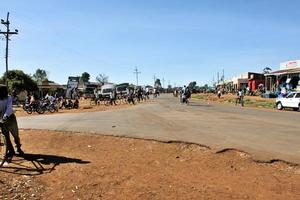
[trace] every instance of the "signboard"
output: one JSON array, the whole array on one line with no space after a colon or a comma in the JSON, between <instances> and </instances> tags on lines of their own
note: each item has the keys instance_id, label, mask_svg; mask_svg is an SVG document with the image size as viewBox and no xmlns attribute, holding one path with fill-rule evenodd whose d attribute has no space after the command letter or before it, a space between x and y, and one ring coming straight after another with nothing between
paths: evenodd
<instances>
[{"instance_id":1,"label":"signboard","mask_svg":"<svg viewBox=\"0 0 300 200\"><path fill-rule=\"evenodd\" d=\"M67 87L66 98L73 98L71 99L75 98L77 88L78 88L80 77L69 77L68 80Z\"/></svg>"},{"instance_id":2,"label":"signboard","mask_svg":"<svg viewBox=\"0 0 300 200\"><path fill-rule=\"evenodd\" d=\"M281 70L288 69L299 68L300 66L300 60L291 60L293 61L289 61L281 63L280 64L280 68Z\"/></svg>"}]
</instances>

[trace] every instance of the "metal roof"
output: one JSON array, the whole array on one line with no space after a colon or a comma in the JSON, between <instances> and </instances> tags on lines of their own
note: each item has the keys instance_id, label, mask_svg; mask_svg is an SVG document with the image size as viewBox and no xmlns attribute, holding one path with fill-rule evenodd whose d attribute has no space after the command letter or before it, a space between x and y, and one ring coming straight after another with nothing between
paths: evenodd
<instances>
[{"instance_id":1,"label":"metal roof","mask_svg":"<svg viewBox=\"0 0 300 200\"><path fill-rule=\"evenodd\" d=\"M265 76L277 76L287 74L291 74L300 73L300 68L291 68L293 69L288 69L273 71L269 73L266 73Z\"/></svg>"}]
</instances>

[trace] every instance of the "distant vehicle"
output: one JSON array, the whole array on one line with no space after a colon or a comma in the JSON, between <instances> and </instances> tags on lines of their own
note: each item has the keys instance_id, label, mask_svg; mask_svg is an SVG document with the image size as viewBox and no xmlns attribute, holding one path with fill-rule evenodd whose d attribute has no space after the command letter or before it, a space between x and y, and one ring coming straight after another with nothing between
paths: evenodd
<instances>
[{"instance_id":1,"label":"distant vehicle","mask_svg":"<svg viewBox=\"0 0 300 200\"><path fill-rule=\"evenodd\" d=\"M146 91L148 87L149 94L153 94L154 87L153 89L153 87L148 85L149 86L145 86L145 91Z\"/></svg>"},{"instance_id":2,"label":"distant vehicle","mask_svg":"<svg viewBox=\"0 0 300 200\"><path fill-rule=\"evenodd\" d=\"M291 108L296 111L298 111L300 108L300 92L292 92L285 97L281 97L276 99L276 106L278 110L281 110L285 108Z\"/></svg>"},{"instance_id":3,"label":"distant vehicle","mask_svg":"<svg viewBox=\"0 0 300 200\"><path fill-rule=\"evenodd\" d=\"M103 84L105 85L101 86L100 95L101 93L102 97L110 97L110 93L116 88L116 85L114 84L109 83L107 84Z\"/></svg>"},{"instance_id":4,"label":"distant vehicle","mask_svg":"<svg viewBox=\"0 0 300 200\"><path fill-rule=\"evenodd\" d=\"M84 85L83 96L85 99L88 98L93 98L94 96L94 90L98 88L98 84L92 83L87 83Z\"/></svg>"},{"instance_id":5,"label":"distant vehicle","mask_svg":"<svg viewBox=\"0 0 300 200\"><path fill-rule=\"evenodd\" d=\"M129 83L123 83L121 84L116 85L116 89L117 95L121 95L122 93L122 96L127 95L128 95L129 91L128 87L129 89Z\"/></svg>"}]
</instances>

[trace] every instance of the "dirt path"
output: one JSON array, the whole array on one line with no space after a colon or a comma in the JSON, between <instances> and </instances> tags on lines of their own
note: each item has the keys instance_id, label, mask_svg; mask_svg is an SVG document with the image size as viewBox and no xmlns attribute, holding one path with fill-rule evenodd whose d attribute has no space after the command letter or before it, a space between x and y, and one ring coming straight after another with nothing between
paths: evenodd
<instances>
[{"instance_id":1,"label":"dirt path","mask_svg":"<svg viewBox=\"0 0 300 200\"><path fill-rule=\"evenodd\" d=\"M189 199L300 199L300 168L282 163L264 164L255 163L249 156L241 152L229 151L217 154L204 147L178 143L162 143L154 141L113 137L96 135L42 131L21 131L21 137L25 152L32 154L26 156L27 161L16 157L13 164L6 168L1 169L0 193L1 199L48 199Z\"/></svg>"}]
</instances>

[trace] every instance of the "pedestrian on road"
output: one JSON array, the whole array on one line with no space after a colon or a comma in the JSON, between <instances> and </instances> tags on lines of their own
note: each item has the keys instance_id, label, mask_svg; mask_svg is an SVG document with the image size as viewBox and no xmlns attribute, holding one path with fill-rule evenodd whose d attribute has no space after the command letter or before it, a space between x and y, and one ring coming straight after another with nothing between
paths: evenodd
<instances>
[{"instance_id":1,"label":"pedestrian on road","mask_svg":"<svg viewBox=\"0 0 300 200\"><path fill-rule=\"evenodd\" d=\"M222 94L221 90L218 90L217 95L220 100Z\"/></svg>"},{"instance_id":2,"label":"pedestrian on road","mask_svg":"<svg viewBox=\"0 0 300 200\"><path fill-rule=\"evenodd\" d=\"M116 105L116 91L114 90L113 89L110 93L110 104L113 105L113 104Z\"/></svg>"},{"instance_id":3,"label":"pedestrian on road","mask_svg":"<svg viewBox=\"0 0 300 200\"><path fill-rule=\"evenodd\" d=\"M132 89L130 89L127 100L129 105L130 104L132 103L134 105L135 104L134 101L134 93Z\"/></svg>"},{"instance_id":4,"label":"pedestrian on road","mask_svg":"<svg viewBox=\"0 0 300 200\"><path fill-rule=\"evenodd\" d=\"M242 108L244 105L244 91L241 89L240 89L237 94L236 104L234 105L241 104Z\"/></svg>"},{"instance_id":5,"label":"pedestrian on road","mask_svg":"<svg viewBox=\"0 0 300 200\"><path fill-rule=\"evenodd\" d=\"M7 144L8 151L6 156L6 160L7 162L11 162L12 158L15 154L15 152L12 144L10 138L10 133L11 133L14 139L14 141L16 145L17 153L21 156L25 155L21 148L21 144L19 135L19 131L17 122L16 117L13 110L12 101L12 97L8 95L8 90L6 86L4 85L0 85L0 119L2 119L3 123L1 126L2 132L5 137Z\"/></svg>"}]
</instances>

